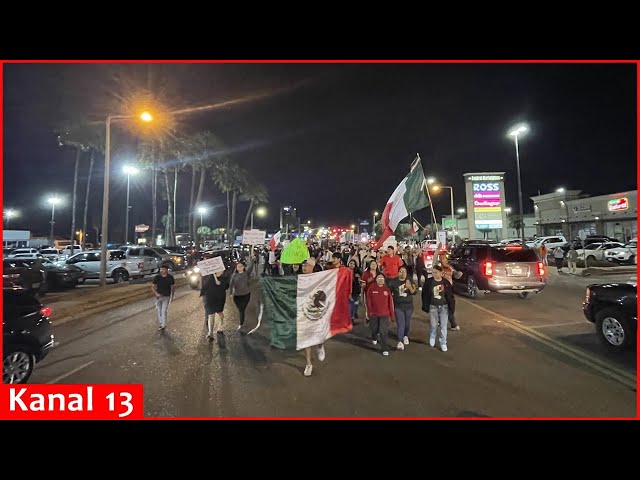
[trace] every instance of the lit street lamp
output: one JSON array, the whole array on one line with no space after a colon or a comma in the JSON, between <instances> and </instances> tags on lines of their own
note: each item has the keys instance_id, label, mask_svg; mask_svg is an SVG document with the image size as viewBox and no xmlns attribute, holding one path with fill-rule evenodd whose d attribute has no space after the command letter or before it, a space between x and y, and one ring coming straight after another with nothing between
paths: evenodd
<instances>
[{"instance_id":1,"label":"lit street lamp","mask_svg":"<svg viewBox=\"0 0 640 480\"><path fill-rule=\"evenodd\" d=\"M51 225L50 234L51 246L53 246L54 242L54 226L55 220L54 222L55 214L55 205L59 203L60 203L60 198L56 196L52 196L47 199L47 203L51 204L52 209L51 218L51 222L50 220Z\"/></svg>"},{"instance_id":2,"label":"lit street lamp","mask_svg":"<svg viewBox=\"0 0 640 480\"><path fill-rule=\"evenodd\" d=\"M454 208L454 200L453 187L451 186L443 186L435 185L431 188L436 192L437 192L441 189L449 189L451 193L450 197L451 217L454 222L455 227L455 231L459 230L458 229L458 225L457 218L455 215ZM456 235L452 232L452 236ZM453 230L454 226L452 229Z\"/></svg>"},{"instance_id":3,"label":"lit street lamp","mask_svg":"<svg viewBox=\"0 0 640 480\"><path fill-rule=\"evenodd\" d=\"M124 240L125 246L128 242L129 224L129 220L130 200L130 179L131 175L135 175L140 172L136 167L130 166L123 166L123 171L127 176L127 187L126 204L125 227L125 242Z\"/></svg>"},{"instance_id":4,"label":"lit street lamp","mask_svg":"<svg viewBox=\"0 0 640 480\"><path fill-rule=\"evenodd\" d=\"M126 119L133 118L133 115L110 115L106 117L105 125L106 129L105 146L105 166L103 184L103 198L102 221L102 236L100 240L101 250L100 275L100 286L106 286L107 259L108 228L109 226L108 218L109 210L109 185L110 163L110 130L112 120ZM142 112L139 118L144 122L152 122L153 116L148 112Z\"/></svg>"},{"instance_id":5,"label":"lit street lamp","mask_svg":"<svg viewBox=\"0 0 640 480\"><path fill-rule=\"evenodd\" d=\"M375 237L375 228L376 218L379 214L376 210L373 214L373 221L371 229L371 235L374 239Z\"/></svg>"},{"instance_id":6,"label":"lit street lamp","mask_svg":"<svg viewBox=\"0 0 640 480\"><path fill-rule=\"evenodd\" d=\"M203 215L208 212L206 207L200 207L198 208L198 213L200 214L200 218L201 220L200 225L202 228L203 224Z\"/></svg>"},{"instance_id":7,"label":"lit street lamp","mask_svg":"<svg viewBox=\"0 0 640 480\"><path fill-rule=\"evenodd\" d=\"M260 207L255 210L255 213L258 217L263 218L265 217L267 212L265 208L264 207ZM252 209L251 216L251 229L253 229L253 220L254 212Z\"/></svg>"},{"instance_id":8,"label":"lit street lamp","mask_svg":"<svg viewBox=\"0 0 640 480\"><path fill-rule=\"evenodd\" d=\"M9 221L13 218L19 216L19 212L18 212L15 210L9 209L4 212L4 216L6 219L6 225L8 230L9 225Z\"/></svg>"},{"instance_id":9,"label":"lit street lamp","mask_svg":"<svg viewBox=\"0 0 640 480\"><path fill-rule=\"evenodd\" d=\"M464 209L466 208L460 208L456 211L460 214L464 214L466 210Z\"/></svg>"},{"instance_id":10,"label":"lit street lamp","mask_svg":"<svg viewBox=\"0 0 640 480\"><path fill-rule=\"evenodd\" d=\"M523 203L522 194L521 179L520 166L519 151L518 136L523 135L528 131L528 127L524 124L512 128L508 134L510 136L514 138L516 152L517 168L517 182L518 186L519 206L519 213L521 221L523 221ZM525 236L524 227L521 230L521 234L523 245L525 242Z\"/></svg>"}]
</instances>

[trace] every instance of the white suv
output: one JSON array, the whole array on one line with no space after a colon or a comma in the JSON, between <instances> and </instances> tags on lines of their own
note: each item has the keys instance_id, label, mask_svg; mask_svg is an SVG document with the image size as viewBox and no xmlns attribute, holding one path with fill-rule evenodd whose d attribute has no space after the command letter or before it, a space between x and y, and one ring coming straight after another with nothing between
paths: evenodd
<instances>
[{"instance_id":1,"label":"white suv","mask_svg":"<svg viewBox=\"0 0 640 480\"><path fill-rule=\"evenodd\" d=\"M536 240L532 246L534 248L539 248L543 243L546 247L548 252L550 252L557 247L561 247L568 243L565 237L561 235L554 236L550 236L540 237ZM531 246L528 243L527 246Z\"/></svg>"},{"instance_id":2,"label":"white suv","mask_svg":"<svg viewBox=\"0 0 640 480\"><path fill-rule=\"evenodd\" d=\"M622 247L618 247L609 249L605 251L604 256L607 261L612 262L625 262L633 264L637 264L637 239L634 239Z\"/></svg>"}]
</instances>

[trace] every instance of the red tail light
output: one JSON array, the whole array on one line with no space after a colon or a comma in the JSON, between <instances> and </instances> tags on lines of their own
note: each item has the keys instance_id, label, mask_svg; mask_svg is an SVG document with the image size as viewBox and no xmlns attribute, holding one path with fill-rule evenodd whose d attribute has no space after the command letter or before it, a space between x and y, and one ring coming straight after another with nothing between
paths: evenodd
<instances>
[{"instance_id":1,"label":"red tail light","mask_svg":"<svg viewBox=\"0 0 640 480\"><path fill-rule=\"evenodd\" d=\"M44 307L40 309L40 312L43 316L48 317L51 315L51 309L47 307Z\"/></svg>"},{"instance_id":2,"label":"red tail light","mask_svg":"<svg viewBox=\"0 0 640 480\"><path fill-rule=\"evenodd\" d=\"M537 267L538 265L538 273L541 277L545 275L544 263L542 262L538 262Z\"/></svg>"},{"instance_id":3,"label":"red tail light","mask_svg":"<svg viewBox=\"0 0 640 480\"><path fill-rule=\"evenodd\" d=\"M493 267L492 262L485 262L484 267L484 272L485 276L490 277L493 275Z\"/></svg>"}]
</instances>

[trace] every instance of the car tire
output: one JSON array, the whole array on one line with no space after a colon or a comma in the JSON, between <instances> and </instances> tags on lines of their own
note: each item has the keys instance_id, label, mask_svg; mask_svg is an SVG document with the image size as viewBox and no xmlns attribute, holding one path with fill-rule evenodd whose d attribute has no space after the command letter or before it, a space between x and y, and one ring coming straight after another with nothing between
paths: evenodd
<instances>
[{"instance_id":1,"label":"car tire","mask_svg":"<svg viewBox=\"0 0 640 480\"><path fill-rule=\"evenodd\" d=\"M596 313L595 318L596 331L598 336L603 344L613 351L622 351L632 346L635 340L635 336L630 319L618 307L607 307Z\"/></svg>"},{"instance_id":2,"label":"car tire","mask_svg":"<svg viewBox=\"0 0 640 480\"><path fill-rule=\"evenodd\" d=\"M628 260L629 263L633 265L634 264L636 264L636 259L635 255L631 255Z\"/></svg>"},{"instance_id":3,"label":"car tire","mask_svg":"<svg viewBox=\"0 0 640 480\"><path fill-rule=\"evenodd\" d=\"M594 256L588 256L587 258L587 262L592 262L596 261L596 257Z\"/></svg>"},{"instance_id":4,"label":"car tire","mask_svg":"<svg viewBox=\"0 0 640 480\"><path fill-rule=\"evenodd\" d=\"M518 293L518 297L523 300L528 298L529 294L529 292L520 292L522 293Z\"/></svg>"},{"instance_id":5,"label":"car tire","mask_svg":"<svg viewBox=\"0 0 640 480\"><path fill-rule=\"evenodd\" d=\"M120 270L115 270L117 271L113 272L112 277L114 281L114 283L123 283L129 280L129 276L128 272Z\"/></svg>"},{"instance_id":6,"label":"car tire","mask_svg":"<svg viewBox=\"0 0 640 480\"><path fill-rule=\"evenodd\" d=\"M467 292L466 292L468 297L474 299L480 299L484 297L484 292L480 290L477 286L477 282L473 276L469 276L467 280Z\"/></svg>"},{"instance_id":7,"label":"car tire","mask_svg":"<svg viewBox=\"0 0 640 480\"><path fill-rule=\"evenodd\" d=\"M5 352L3 352L3 383L22 384L27 383L34 369L36 361L34 354L24 347L11 347Z\"/></svg>"}]
</instances>

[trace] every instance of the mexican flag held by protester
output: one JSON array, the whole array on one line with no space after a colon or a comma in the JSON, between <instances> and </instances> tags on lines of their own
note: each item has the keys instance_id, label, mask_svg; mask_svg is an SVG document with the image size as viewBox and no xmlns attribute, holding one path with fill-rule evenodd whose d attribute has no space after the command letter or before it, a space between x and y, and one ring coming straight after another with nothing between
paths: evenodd
<instances>
[{"instance_id":1,"label":"mexican flag held by protester","mask_svg":"<svg viewBox=\"0 0 640 480\"><path fill-rule=\"evenodd\" d=\"M395 190L389 199L383 212L381 220L382 224L382 235L378 243L382 245L389 236L393 235L400 221L413 212L429 206L429 202L425 190L425 178L420 159L418 156L412 164L410 172L402 181Z\"/></svg>"},{"instance_id":2,"label":"mexican flag held by protester","mask_svg":"<svg viewBox=\"0 0 640 480\"><path fill-rule=\"evenodd\" d=\"M260 282L265 313L271 321L271 346L282 350L299 350L322 343L333 336L350 331L352 327L349 305L352 285L352 272L346 266L321 272L280 277L261 277Z\"/></svg>"}]
</instances>

